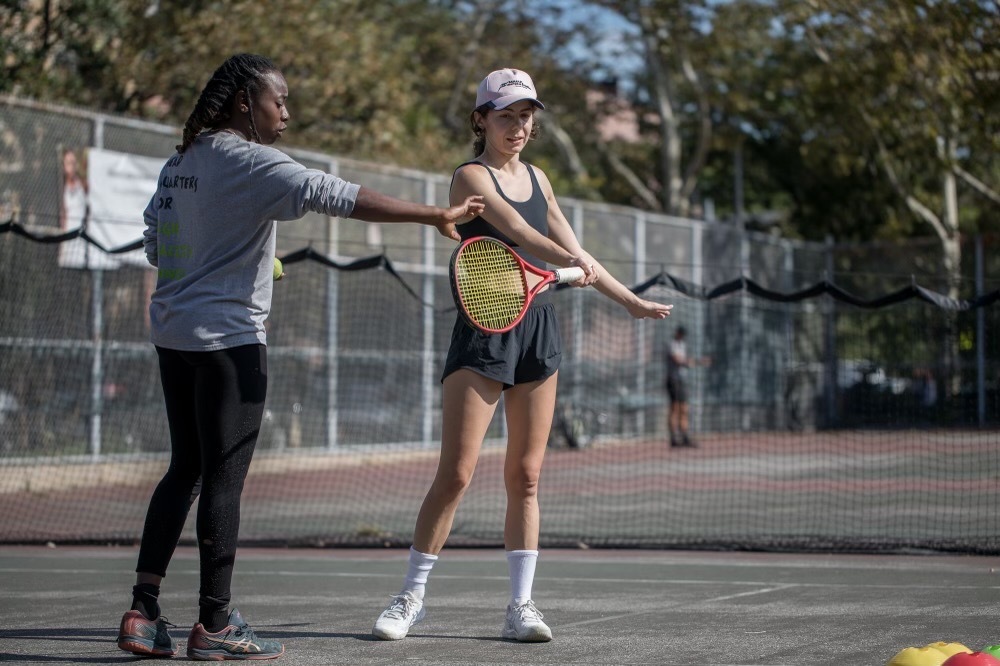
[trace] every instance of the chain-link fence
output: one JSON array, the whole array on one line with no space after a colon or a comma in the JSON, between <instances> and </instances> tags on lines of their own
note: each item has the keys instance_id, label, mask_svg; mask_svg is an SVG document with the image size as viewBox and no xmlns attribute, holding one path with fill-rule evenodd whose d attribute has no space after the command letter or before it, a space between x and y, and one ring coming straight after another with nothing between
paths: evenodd
<instances>
[{"instance_id":1,"label":"chain-link fence","mask_svg":"<svg viewBox=\"0 0 1000 666\"><path fill-rule=\"evenodd\" d=\"M998 496L994 480L998 451L1000 351L987 333L1000 325L996 306L973 298L998 289L996 239L969 239L962 303L943 304L925 290L904 294L883 308L860 302L917 285L941 293L947 285L934 244L859 246L791 241L714 222L674 218L621 207L562 198L560 205L584 244L618 279L677 307L667 322L637 321L592 290L560 290L555 296L565 344L558 414L580 420L591 449L586 460L557 458L549 501L567 511L551 528L561 544L578 538L608 544L774 543L909 544L985 549L996 547ZM117 261L80 237L58 242L57 234L74 231L62 169L68 151L85 167L88 148L166 159L179 139L174 128L0 97L0 224L0 276L0 511L13 518L1 540L129 538L142 526L128 488L148 488L169 445L146 309L156 273L140 265ZM446 278L452 244L418 225L376 225L312 215L279 225L278 248L290 277L277 285L268 329L270 385L256 468L287 496L262 498L266 511L247 510L250 536L262 540L406 541L405 528L394 511L401 501L419 503L428 459L440 435L440 371L455 315ZM691 375L691 423L705 445L694 460L665 459L668 402L664 388L666 347L678 325L688 328L689 353L712 361ZM391 168L297 150L287 151L300 161L402 199L444 204L449 176ZM502 502L502 488L493 485L469 494L467 528L457 527L458 539L496 540L497 530L479 523ZM110 507L93 525L73 511L84 495ZM884 528L896 515L924 514L926 522L900 530ZM884 509L878 527L853 525L851 515ZM498 409L487 450L502 443L505 425ZM101 261L73 269L71 253L96 253ZM370 270L350 270L353 258L383 255ZM947 516L971 504L969 520L950 526ZM308 497L316 509L286 506L292 496ZM592 523L577 503L592 495ZM815 523L814 508L830 511L829 521ZM891 484L872 489L880 468Z\"/></svg>"}]
</instances>

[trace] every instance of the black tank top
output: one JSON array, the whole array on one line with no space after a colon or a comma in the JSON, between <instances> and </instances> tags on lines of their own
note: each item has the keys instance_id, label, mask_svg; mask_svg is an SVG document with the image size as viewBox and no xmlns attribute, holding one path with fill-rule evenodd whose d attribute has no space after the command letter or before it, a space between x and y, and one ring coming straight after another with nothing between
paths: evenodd
<instances>
[{"instance_id":1,"label":"black tank top","mask_svg":"<svg viewBox=\"0 0 1000 666\"><path fill-rule=\"evenodd\" d=\"M548 209L547 202L535 176L533 167L529 163L524 163L528 170L531 179L532 191L530 198L525 201L513 201L505 195L496 177L490 168L478 161L471 161L461 165L460 168L469 164L477 164L484 167L493 181L498 194L519 213L528 224L542 235L548 237L548 226L547 217ZM548 264L525 251L481 216L477 216L469 222L457 225L456 229L463 240L479 236L486 236L498 239L512 247L526 262L548 271Z\"/></svg>"}]
</instances>

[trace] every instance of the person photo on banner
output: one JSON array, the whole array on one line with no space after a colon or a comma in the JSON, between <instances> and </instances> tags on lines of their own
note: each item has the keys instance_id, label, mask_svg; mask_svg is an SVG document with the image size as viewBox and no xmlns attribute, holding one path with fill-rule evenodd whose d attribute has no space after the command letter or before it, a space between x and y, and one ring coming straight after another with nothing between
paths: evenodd
<instances>
[{"instance_id":1,"label":"person photo on banner","mask_svg":"<svg viewBox=\"0 0 1000 666\"><path fill-rule=\"evenodd\" d=\"M59 213L59 226L63 232L84 228L88 213L88 195L87 182L84 174L85 166L85 156L82 152L69 148L65 148L60 151L61 163L61 193ZM59 265L69 268L83 268L87 267L86 242L79 238L60 244Z\"/></svg>"}]
</instances>

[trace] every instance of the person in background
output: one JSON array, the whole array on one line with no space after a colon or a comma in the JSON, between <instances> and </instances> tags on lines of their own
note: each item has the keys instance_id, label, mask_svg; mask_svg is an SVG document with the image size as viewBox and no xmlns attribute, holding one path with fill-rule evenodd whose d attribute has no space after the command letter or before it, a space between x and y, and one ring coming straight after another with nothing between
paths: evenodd
<instances>
[{"instance_id":1,"label":"person in background","mask_svg":"<svg viewBox=\"0 0 1000 666\"><path fill-rule=\"evenodd\" d=\"M200 494L196 526L200 563L199 614L187 640L187 654L193 660L271 659L285 652L282 643L258 637L230 602L240 520L241 493L260 430L267 385L266 321L271 305L277 221L298 219L309 212L376 222L414 222L434 226L444 236L457 241L454 222L469 220L483 212L482 197L470 196L448 208L408 203L303 166L270 145L279 140L290 122L288 84L278 67L269 58L243 53L229 58L211 75L184 127L182 142L161 170L156 191L145 212L144 246L148 261L159 269L149 308L152 343L156 348L170 434L171 460L150 501L141 542L130 608L121 619L117 647L138 656L171 656L178 652L158 603L160 587L193 501Z\"/></svg>"},{"instance_id":2,"label":"person in background","mask_svg":"<svg viewBox=\"0 0 1000 666\"><path fill-rule=\"evenodd\" d=\"M668 424L671 447L696 447L697 443L689 435L689 397L687 375L688 369L697 365L709 365L711 361L707 357L695 360L688 356L686 342L686 329L682 326L677 326L672 340L668 343L666 386L669 400Z\"/></svg>"}]
</instances>

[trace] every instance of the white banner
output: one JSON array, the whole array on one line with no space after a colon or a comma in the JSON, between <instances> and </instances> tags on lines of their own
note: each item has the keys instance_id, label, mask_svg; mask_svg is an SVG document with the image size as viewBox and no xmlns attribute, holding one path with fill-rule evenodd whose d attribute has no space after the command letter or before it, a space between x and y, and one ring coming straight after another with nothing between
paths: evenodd
<instances>
[{"instance_id":1,"label":"white banner","mask_svg":"<svg viewBox=\"0 0 1000 666\"><path fill-rule=\"evenodd\" d=\"M144 228L143 213L156 189L158 177L165 158L153 158L95 148L86 150L86 190L73 186L72 175L67 176L67 167L64 160L63 195L64 229L75 229L82 225L86 214L86 228L88 235L107 249L123 246L141 238ZM116 255L107 254L81 238L62 244L58 265L63 267L113 269L125 264L150 268L142 250Z\"/></svg>"}]
</instances>

